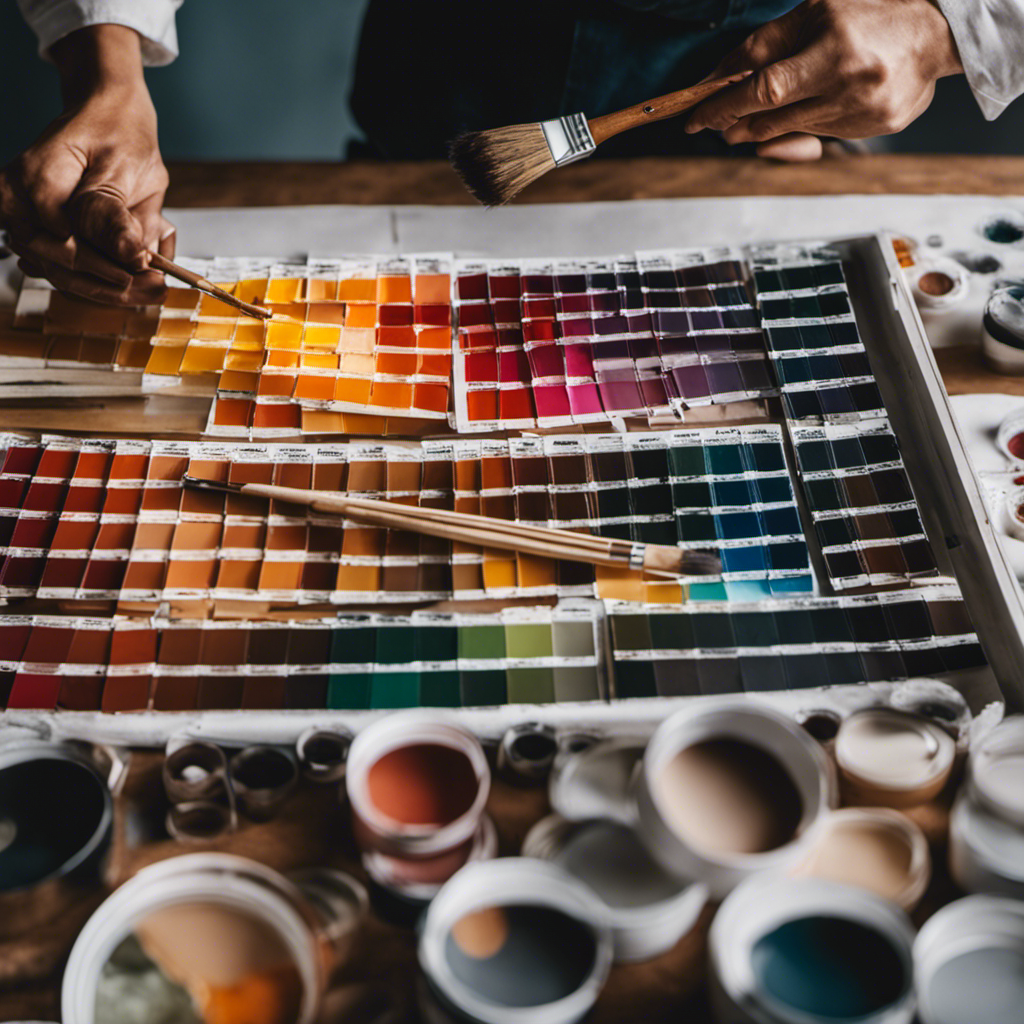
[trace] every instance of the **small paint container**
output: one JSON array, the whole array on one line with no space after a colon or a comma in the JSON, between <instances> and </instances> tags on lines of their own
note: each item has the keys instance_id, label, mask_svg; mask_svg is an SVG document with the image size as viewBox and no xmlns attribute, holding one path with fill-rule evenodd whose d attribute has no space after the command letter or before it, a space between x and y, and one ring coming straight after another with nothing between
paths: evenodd
<instances>
[{"instance_id":1,"label":"small paint container","mask_svg":"<svg viewBox=\"0 0 1024 1024\"><path fill-rule=\"evenodd\" d=\"M796 870L795 875L822 878L845 884L858 886L892 901L908 912L918 904L924 894L931 876L931 859L927 839L920 827L904 815L892 809L852 807L834 811L827 816L807 860Z\"/></svg>"},{"instance_id":2,"label":"small paint container","mask_svg":"<svg viewBox=\"0 0 1024 1024\"><path fill-rule=\"evenodd\" d=\"M1013 716L1002 722L976 743L969 756L967 781L959 793L951 814L949 852L951 874L961 887L970 892L995 892L1024 898L1024 716Z\"/></svg>"},{"instance_id":3,"label":"small paint container","mask_svg":"<svg viewBox=\"0 0 1024 1024\"><path fill-rule=\"evenodd\" d=\"M835 801L834 771L822 747L798 723L774 710L751 703L728 703L715 706L686 708L666 720L652 736L636 779L639 832L658 862L680 877L707 883L713 897L720 898L750 875L763 871L792 869L806 856L822 818Z\"/></svg>"},{"instance_id":4,"label":"small paint container","mask_svg":"<svg viewBox=\"0 0 1024 1024\"><path fill-rule=\"evenodd\" d=\"M612 930L616 962L646 961L670 950L695 926L708 899L707 888L699 883L687 884L668 872L653 859L633 829L625 825L609 821L570 822L556 814L539 821L526 837L522 850L523 856L539 858L555 864L589 887L602 903Z\"/></svg>"},{"instance_id":5,"label":"small paint container","mask_svg":"<svg viewBox=\"0 0 1024 1024\"><path fill-rule=\"evenodd\" d=\"M100 882L113 836L113 803L111 792L115 772L105 779L96 760L82 747L34 740L17 740L0 747L0 938L17 936L55 918Z\"/></svg>"},{"instance_id":6,"label":"small paint container","mask_svg":"<svg viewBox=\"0 0 1024 1024\"><path fill-rule=\"evenodd\" d=\"M249 860L222 854L194 854L166 860L143 870L111 895L85 924L71 952L61 989L64 1024L88 1024L109 1017L102 1007L127 998L152 1001L154 1018L172 1005L184 1019L232 1019L221 1015L242 1012L245 1005L259 1006L259 1020L265 1024L309 1024L316 1019L329 974L347 952L369 906L364 888L341 872L318 871L289 880L272 869Z\"/></svg>"},{"instance_id":7,"label":"small paint container","mask_svg":"<svg viewBox=\"0 0 1024 1024\"><path fill-rule=\"evenodd\" d=\"M913 713L890 707L873 707L852 713L843 722L836 737L834 750L844 802L867 806L910 807L919 805L935 797L943 789L952 771L956 753L956 740L935 721Z\"/></svg>"},{"instance_id":8,"label":"small paint container","mask_svg":"<svg viewBox=\"0 0 1024 1024\"><path fill-rule=\"evenodd\" d=\"M506 858L469 866L453 877L432 901L421 926L418 961L433 994L450 1011L462 1019L483 1024L574 1024L590 1010L604 985L612 961L613 943L602 905L591 891L557 866L530 858Z\"/></svg>"},{"instance_id":9,"label":"small paint container","mask_svg":"<svg viewBox=\"0 0 1024 1024\"><path fill-rule=\"evenodd\" d=\"M1024 463L1024 401L1021 407L1005 417L998 427L996 438L996 445L1008 459L1014 462Z\"/></svg>"},{"instance_id":10,"label":"small paint container","mask_svg":"<svg viewBox=\"0 0 1024 1024\"><path fill-rule=\"evenodd\" d=\"M970 292L970 276L962 265L951 259L941 259L919 263L909 272L911 288L916 302L922 314L930 316L940 315L954 309L966 300Z\"/></svg>"},{"instance_id":11,"label":"small paint container","mask_svg":"<svg viewBox=\"0 0 1024 1024\"><path fill-rule=\"evenodd\" d=\"M847 1022L862 1024L911 1024L915 1008L912 962L913 926L904 912L891 902L859 888L817 878L788 878L769 873L748 880L728 896L716 914L709 936L712 995L718 1020L730 1024L817 1024Z\"/></svg>"},{"instance_id":12,"label":"small paint container","mask_svg":"<svg viewBox=\"0 0 1024 1024\"><path fill-rule=\"evenodd\" d=\"M239 811L251 820L261 822L270 820L281 808L297 784L299 773L297 757L291 750L273 746L251 746L242 749L232 756L228 766L229 779L237 801Z\"/></svg>"},{"instance_id":13,"label":"small paint container","mask_svg":"<svg viewBox=\"0 0 1024 1024\"><path fill-rule=\"evenodd\" d=\"M338 781L344 777L347 759L352 741L352 734L348 730L329 728L312 727L301 734L296 744L296 755L301 766L303 775L307 780L317 783L327 783Z\"/></svg>"},{"instance_id":14,"label":"small paint container","mask_svg":"<svg viewBox=\"0 0 1024 1024\"><path fill-rule=\"evenodd\" d=\"M986 304L982 321L982 348L985 359L996 372L1012 375L1024 374L1024 286L1011 286L993 291Z\"/></svg>"},{"instance_id":15,"label":"small paint container","mask_svg":"<svg viewBox=\"0 0 1024 1024\"><path fill-rule=\"evenodd\" d=\"M539 723L521 723L506 731L498 747L497 766L499 774L513 782L524 785L537 785L547 780L559 752L559 741L556 731L550 726Z\"/></svg>"},{"instance_id":16,"label":"small paint container","mask_svg":"<svg viewBox=\"0 0 1024 1024\"><path fill-rule=\"evenodd\" d=\"M1008 1024L1021 1018L1024 1001L1024 903L1004 897L975 895L958 900L938 910L922 927L913 948L920 1024Z\"/></svg>"},{"instance_id":17,"label":"small paint container","mask_svg":"<svg viewBox=\"0 0 1024 1024\"><path fill-rule=\"evenodd\" d=\"M389 714L363 729L353 741L347 761L345 784L351 805L355 835L364 855L365 866L381 884L401 887L403 879L419 892L424 885L437 887L470 860L487 856L496 846L492 826L483 814L490 788L490 770L482 747L474 735L453 721L432 712L415 710Z\"/></svg>"}]
</instances>

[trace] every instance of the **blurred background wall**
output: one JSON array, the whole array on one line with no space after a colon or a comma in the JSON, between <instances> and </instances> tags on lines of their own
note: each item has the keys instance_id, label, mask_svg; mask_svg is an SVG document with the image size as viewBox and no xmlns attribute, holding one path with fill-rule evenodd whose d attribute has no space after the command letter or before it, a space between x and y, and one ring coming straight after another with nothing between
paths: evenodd
<instances>
[{"instance_id":1,"label":"blurred background wall","mask_svg":"<svg viewBox=\"0 0 1024 1024\"><path fill-rule=\"evenodd\" d=\"M347 100L358 32L366 0L187 0L177 16L182 56L168 67L151 69L147 75L159 116L161 141L165 159L332 160L343 158L348 141L357 130L348 112ZM35 38L22 21L14 0L0 0L0 165L23 148L60 109L54 69L37 58ZM996 122L985 122L963 78L941 80L931 109L901 134L874 142L874 148L921 152L1024 153L1024 98L1013 105Z\"/></svg>"}]
</instances>

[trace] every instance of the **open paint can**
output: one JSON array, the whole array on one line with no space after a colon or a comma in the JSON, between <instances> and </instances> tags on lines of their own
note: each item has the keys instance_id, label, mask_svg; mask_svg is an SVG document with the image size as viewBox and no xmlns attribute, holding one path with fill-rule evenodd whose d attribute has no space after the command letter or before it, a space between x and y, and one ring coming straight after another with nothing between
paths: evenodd
<instances>
[{"instance_id":1,"label":"open paint can","mask_svg":"<svg viewBox=\"0 0 1024 1024\"><path fill-rule=\"evenodd\" d=\"M863 888L896 903L909 912L920 902L931 876L931 858L927 839L920 827L900 812L886 808L851 807L831 812L826 818L806 861L797 869L796 874L826 879Z\"/></svg>"},{"instance_id":2,"label":"open paint can","mask_svg":"<svg viewBox=\"0 0 1024 1024\"><path fill-rule=\"evenodd\" d=\"M490 770L482 747L474 735L455 722L431 712L416 710L393 713L365 727L353 741L347 761L345 783L351 806L356 839L364 853L364 863L377 882L400 890L405 885L427 896L469 861L495 855L497 844L492 822L483 815L490 787Z\"/></svg>"},{"instance_id":3,"label":"open paint can","mask_svg":"<svg viewBox=\"0 0 1024 1024\"><path fill-rule=\"evenodd\" d=\"M1013 375L1024 374L1024 286L1014 285L994 290L986 303L982 323L982 348L985 359L996 372Z\"/></svg>"},{"instance_id":4,"label":"open paint can","mask_svg":"<svg viewBox=\"0 0 1024 1024\"><path fill-rule=\"evenodd\" d=\"M924 1024L1005 1024L1020 1020L1024 1011L1024 903L1003 896L969 896L943 907L924 924L913 946L920 1021Z\"/></svg>"},{"instance_id":5,"label":"open paint can","mask_svg":"<svg viewBox=\"0 0 1024 1024\"><path fill-rule=\"evenodd\" d=\"M794 721L769 708L751 704L729 703L715 706L686 708L666 720L652 737L636 780L639 832L659 863L682 878L706 883L714 897L721 897L750 875L767 870L793 869L806 855L821 819L834 803L835 783L832 767L820 745Z\"/></svg>"},{"instance_id":6,"label":"open paint can","mask_svg":"<svg viewBox=\"0 0 1024 1024\"><path fill-rule=\"evenodd\" d=\"M967 782L958 795L951 817L949 853L951 874L961 887L970 892L993 892L1024 898L1024 716L1012 716L994 728L976 744L969 757Z\"/></svg>"},{"instance_id":7,"label":"open paint can","mask_svg":"<svg viewBox=\"0 0 1024 1024\"><path fill-rule=\"evenodd\" d=\"M309 1024L316 1019L329 971L345 956L368 905L365 891L358 882L338 872L318 871L290 881L272 869L246 859L222 854L194 854L163 861L140 872L105 901L85 925L72 949L62 985L63 1024L120 1024L128 1007L147 1007L148 1019L197 1021L243 1020L248 1024Z\"/></svg>"},{"instance_id":8,"label":"open paint can","mask_svg":"<svg viewBox=\"0 0 1024 1024\"><path fill-rule=\"evenodd\" d=\"M919 263L909 272L911 289L923 319L927 322L928 318L943 314L957 307L967 299L970 291L970 278L967 269L952 259L940 258Z\"/></svg>"},{"instance_id":9,"label":"open paint can","mask_svg":"<svg viewBox=\"0 0 1024 1024\"><path fill-rule=\"evenodd\" d=\"M687 884L668 872L653 859L633 829L619 823L603 820L569 822L557 815L551 815L537 823L527 836L522 849L523 856L540 858L555 864L589 887L604 906L606 918L612 929L616 961L639 961L653 958L669 950L695 926L708 899L707 887L699 883Z\"/></svg>"},{"instance_id":10,"label":"open paint can","mask_svg":"<svg viewBox=\"0 0 1024 1024\"><path fill-rule=\"evenodd\" d=\"M347 730L313 726L302 733L296 742L296 755L302 768L303 776L314 783L328 783L338 781L344 777L348 754L352 743L352 734Z\"/></svg>"},{"instance_id":11,"label":"open paint can","mask_svg":"<svg viewBox=\"0 0 1024 1024\"><path fill-rule=\"evenodd\" d=\"M601 902L583 885L554 864L527 858L505 858L466 867L450 880L431 903L422 923L418 959L431 990L444 1007L464 1020L489 1024L571 1024L584 1016L595 1002L612 964L612 939Z\"/></svg>"},{"instance_id":12,"label":"open paint can","mask_svg":"<svg viewBox=\"0 0 1024 1024\"><path fill-rule=\"evenodd\" d=\"M943 789L953 769L956 752L956 740L934 720L904 710L888 707L873 707L852 713L843 722L836 737L834 748L844 802L869 806L912 807L932 799Z\"/></svg>"},{"instance_id":13,"label":"open paint can","mask_svg":"<svg viewBox=\"0 0 1024 1024\"><path fill-rule=\"evenodd\" d=\"M58 916L71 902L81 899L83 889L97 886L113 837L113 802L107 778L102 775L95 760L82 748L33 740L14 740L0 747L0 937L16 936Z\"/></svg>"},{"instance_id":14,"label":"open paint can","mask_svg":"<svg viewBox=\"0 0 1024 1024\"><path fill-rule=\"evenodd\" d=\"M848 1022L859 1024L911 1024L915 1007L912 961L913 927L905 913L893 903L857 888L817 878L787 878L769 873L746 881L726 898L715 917L709 935L712 993L718 1020L726 1024L816 1024Z\"/></svg>"}]
</instances>

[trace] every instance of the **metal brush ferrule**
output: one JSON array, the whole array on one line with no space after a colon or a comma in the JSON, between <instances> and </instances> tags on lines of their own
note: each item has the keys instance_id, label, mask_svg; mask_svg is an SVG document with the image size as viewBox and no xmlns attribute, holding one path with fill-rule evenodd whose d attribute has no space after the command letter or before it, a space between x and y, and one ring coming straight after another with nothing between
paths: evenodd
<instances>
[{"instance_id":1,"label":"metal brush ferrule","mask_svg":"<svg viewBox=\"0 0 1024 1024\"><path fill-rule=\"evenodd\" d=\"M638 570L644 568L644 561L645 547L643 544L635 543L631 547L629 557L629 564L631 569Z\"/></svg>"},{"instance_id":2,"label":"metal brush ferrule","mask_svg":"<svg viewBox=\"0 0 1024 1024\"><path fill-rule=\"evenodd\" d=\"M564 165L589 156L596 148L586 116L581 112L540 123L556 167Z\"/></svg>"}]
</instances>

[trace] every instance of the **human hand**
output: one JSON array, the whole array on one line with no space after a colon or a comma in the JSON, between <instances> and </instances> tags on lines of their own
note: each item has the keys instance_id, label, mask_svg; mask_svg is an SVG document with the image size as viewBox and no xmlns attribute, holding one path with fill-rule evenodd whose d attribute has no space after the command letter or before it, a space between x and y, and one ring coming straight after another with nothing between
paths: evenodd
<instances>
[{"instance_id":1,"label":"human hand","mask_svg":"<svg viewBox=\"0 0 1024 1024\"><path fill-rule=\"evenodd\" d=\"M158 148L155 111L144 83L137 33L121 26L103 25L77 31L56 43L51 52L61 74L66 109L30 147L0 172L0 223L20 258L19 267L28 275L48 278L58 289L95 301L116 304L141 305L158 302L164 293L163 275L149 269L149 249L172 258L174 251L174 229L160 213L168 179Z\"/></svg>"},{"instance_id":2,"label":"human hand","mask_svg":"<svg viewBox=\"0 0 1024 1024\"><path fill-rule=\"evenodd\" d=\"M757 142L760 155L807 159L820 154L821 142L806 137L823 135L854 139L899 132L930 105L937 78L963 72L953 35L941 11L929 0L806 0L786 15L761 27L716 67L713 77L748 69L757 72L746 80L712 96L694 109L685 128L689 133L709 128L723 132L727 143Z\"/></svg>"}]
</instances>

